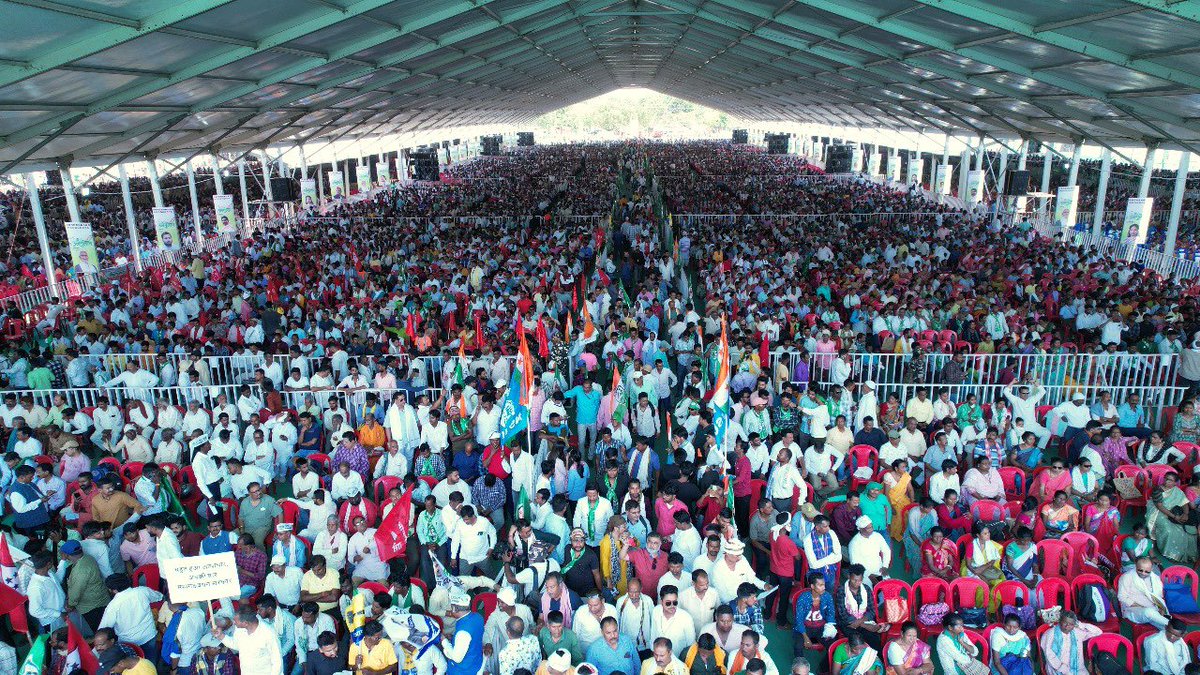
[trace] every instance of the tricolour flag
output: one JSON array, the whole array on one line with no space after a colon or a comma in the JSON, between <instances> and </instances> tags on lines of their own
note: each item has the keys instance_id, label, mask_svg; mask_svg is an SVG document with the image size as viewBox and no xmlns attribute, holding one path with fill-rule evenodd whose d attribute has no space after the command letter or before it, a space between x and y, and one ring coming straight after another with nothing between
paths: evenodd
<instances>
[{"instance_id":1,"label":"tricolour flag","mask_svg":"<svg viewBox=\"0 0 1200 675\"><path fill-rule=\"evenodd\" d=\"M726 324L722 317L720 338L717 347L718 368L710 399L713 409L713 418L714 434L717 448L723 452L725 448L725 438L730 416L729 386L730 382L730 358Z\"/></svg>"},{"instance_id":2,"label":"tricolour flag","mask_svg":"<svg viewBox=\"0 0 1200 675\"><path fill-rule=\"evenodd\" d=\"M610 390L613 397L613 410L612 417L614 424L620 424L623 420L627 411L627 394L622 377L621 377L618 364L614 364L613 369L613 377L612 386Z\"/></svg>"},{"instance_id":3,"label":"tricolour flag","mask_svg":"<svg viewBox=\"0 0 1200 675\"><path fill-rule=\"evenodd\" d=\"M589 303L585 301L583 304L582 315L584 322L581 339L585 344L595 339L596 330L589 309Z\"/></svg>"},{"instance_id":4,"label":"tricolour flag","mask_svg":"<svg viewBox=\"0 0 1200 675\"><path fill-rule=\"evenodd\" d=\"M19 675L42 675L48 665L47 652L47 642L48 636L42 633L34 642L19 672Z\"/></svg>"},{"instance_id":5,"label":"tricolour flag","mask_svg":"<svg viewBox=\"0 0 1200 675\"><path fill-rule=\"evenodd\" d=\"M522 361L522 371L519 378L516 373L511 379L508 391L501 406L498 430L503 444L507 444L521 431L527 428L529 419L529 401L526 389L532 383L532 368L527 344L523 331L520 335L520 349Z\"/></svg>"},{"instance_id":6,"label":"tricolour flag","mask_svg":"<svg viewBox=\"0 0 1200 675\"><path fill-rule=\"evenodd\" d=\"M455 365L454 376L454 383L462 386L464 383L464 363L466 362L465 347L465 341L461 339L458 351L458 357Z\"/></svg>"},{"instance_id":7,"label":"tricolour flag","mask_svg":"<svg viewBox=\"0 0 1200 675\"><path fill-rule=\"evenodd\" d=\"M564 331L564 341L570 341L573 330L573 322L572 318L570 314L568 314L566 320Z\"/></svg>"},{"instance_id":8,"label":"tricolour flag","mask_svg":"<svg viewBox=\"0 0 1200 675\"><path fill-rule=\"evenodd\" d=\"M12 599L12 595L6 594L0 598L0 613L4 613L9 615L11 626L15 632L30 633L27 614L24 608L25 597L20 592L19 580L16 565L12 556L6 537L0 532L0 582L17 597L16 603L7 609L2 609L10 604L5 599Z\"/></svg>"},{"instance_id":9,"label":"tricolour flag","mask_svg":"<svg viewBox=\"0 0 1200 675\"><path fill-rule=\"evenodd\" d=\"M401 497L398 503L394 505L375 532L374 537L380 559L385 562L405 554L407 541L409 537L412 512L412 494L413 490L411 486Z\"/></svg>"},{"instance_id":10,"label":"tricolour flag","mask_svg":"<svg viewBox=\"0 0 1200 675\"><path fill-rule=\"evenodd\" d=\"M67 650L64 672L73 672L79 668L85 673L97 673L100 669L98 659L82 636L80 632L72 622L68 621L67 626L68 631Z\"/></svg>"}]
</instances>

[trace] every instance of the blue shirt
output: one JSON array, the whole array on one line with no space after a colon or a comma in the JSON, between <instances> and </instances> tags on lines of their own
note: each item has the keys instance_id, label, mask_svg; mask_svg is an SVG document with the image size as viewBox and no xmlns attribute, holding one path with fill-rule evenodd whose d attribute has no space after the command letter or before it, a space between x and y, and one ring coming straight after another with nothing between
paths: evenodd
<instances>
[{"instance_id":1,"label":"blue shirt","mask_svg":"<svg viewBox=\"0 0 1200 675\"><path fill-rule=\"evenodd\" d=\"M447 675L476 675L482 670L484 661L483 648L483 635L484 621L482 616L475 612L471 612L457 621L455 630L464 632L470 636L470 644L461 662L457 662L447 658Z\"/></svg>"},{"instance_id":2,"label":"blue shirt","mask_svg":"<svg viewBox=\"0 0 1200 675\"><path fill-rule=\"evenodd\" d=\"M638 652L629 637L624 634L620 634L616 648L612 648L604 638L598 640L589 647L585 656L586 661L597 667L599 673L607 674L620 672L632 675L640 672L641 667Z\"/></svg>"},{"instance_id":3,"label":"blue shirt","mask_svg":"<svg viewBox=\"0 0 1200 675\"><path fill-rule=\"evenodd\" d=\"M794 633L805 633L805 622L809 613L813 611L813 597L811 591L805 591L798 597L795 608L795 618ZM836 624L836 615L832 593L826 592L821 596L820 605L817 609L825 622L831 624Z\"/></svg>"},{"instance_id":4,"label":"blue shirt","mask_svg":"<svg viewBox=\"0 0 1200 675\"><path fill-rule=\"evenodd\" d=\"M1117 408L1118 416L1118 426L1124 428L1136 428L1142 425L1144 419L1144 415L1140 406L1136 408L1131 407L1128 403L1123 403Z\"/></svg>"},{"instance_id":5,"label":"blue shirt","mask_svg":"<svg viewBox=\"0 0 1200 675\"><path fill-rule=\"evenodd\" d=\"M576 386L564 393L564 398L576 398L576 423L583 425L597 424L598 412L602 397L599 387L593 387L590 393L585 392L581 386Z\"/></svg>"},{"instance_id":6,"label":"blue shirt","mask_svg":"<svg viewBox=\"0 0 1200 675\"><path fill-rule=\"evenodd\" d=\"M458 470L462 479L473 483L480 475L481 455L477 452L473 454L469 455L464 451L455 452L452 462L452 466Z\"/></svg>"}]
</instances>

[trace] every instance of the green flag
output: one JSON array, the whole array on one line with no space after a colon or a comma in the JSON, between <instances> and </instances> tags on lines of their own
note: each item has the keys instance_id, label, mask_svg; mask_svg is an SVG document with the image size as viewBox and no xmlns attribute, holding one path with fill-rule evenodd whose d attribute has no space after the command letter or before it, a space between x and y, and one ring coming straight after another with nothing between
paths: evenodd
<instances>
[{"instance_id":1,"label":"green flag","mask_svg":"<svg viewBox=\"0 0 1200 675\"><path fill-rule=\"evenodd\" d=\"M526 490L523 486L518 495L516 502L515 514L517 518L524 518L531 519L531 505L530 498Z\"/></svg>"},{"instance_id":2,"label":"green flag","mask_svg":"<svg viewBox=\"0 0 1200 675\"><path fill-rule=\"evenodd\" d=\"M623 303L628 307L632 307L632 301L622 281L620 281L619 286L622 298Z\"/></svg>"},{"instance_id":3,"label":"green flag","mask_svg":"<svg viewBox=\"0 0 1200 675\"><path fill-rule=\"evenodd\" d=\"M20 675L41 675L48 664L46 659L47 651L47 635L43 634L38 637L34 642L29 653L22 666L19 672Z\"/></svg>"},{"instance_id":4,"label":"green flag","mask_svg":"<svg viewBox=\"0 0 1200 675\"><path fill-rule=\"evenodd\" d=\"M168 502L167 512L181 516L185 522L185 526L189 529L193 526L186 510L181 504L169 478L164 474L160 478L163 491L168 497Z\"/></svg>"}]
</instances>

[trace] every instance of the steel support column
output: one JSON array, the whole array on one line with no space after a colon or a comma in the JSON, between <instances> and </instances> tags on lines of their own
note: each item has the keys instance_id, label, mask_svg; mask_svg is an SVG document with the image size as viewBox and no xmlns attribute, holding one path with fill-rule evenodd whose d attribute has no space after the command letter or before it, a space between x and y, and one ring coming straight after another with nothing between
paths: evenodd
<instances>
[{"instance_id":1,"label":"steel support column","mask_svg":"<svg viewBox=\"0 0 1200 675\"><path fill-rule=\"evenodd\" d=\"M1166 256L1174 257L1182 209L1183 200L1185 193L1190 154L1186 149L1181 151L1176 177L1168 226L1165 238L1163 251Z\"/></svg>"},{"instance_id":2,"label":"steel support column","mask_svg":"<svg viewBox=\"0 0 1200 675\"><path fill-rule=\"evenodd\" d=\"M244 159L238 159L239 186L243 209L243 217L244 221L248 222L250 217L250 212L247 193L246 168Z\"/></svg>"},{"instance_id":3,"label":"steel support column","mask_svg":"<svg viewBox=\"0 0 1200 675\"><path fill-rule=\"evenodd\" d=\"M224 195L225 193L223 183L222 168L221 170L219 157L214 153L211 157L213 165L213 174L215 194L220 195Z\"/></svg>"},{"instance_id":4,"label":"steel support column","mask_svg":"<svg viewBox=\"0 0 1200 675\"><path fill-rule=\"evenodd\" d=\"M154 158L146 161L148 176L152 191L155 207L164 207L164 203L159 177Z\"/></svg>"},{"instance_id":5,"label":"steel support column","mask_svg":"<svg viewBox=\"0 0 1200 675\"><path fill-rule=\"evenodd\" d=\"M1152 144L1147 147L1146 155L1142 169L1137 198L1145 198L1148 196L1153 170L1153 166L1158 149L1157 144Z\"/></svg>"},{"instance_id":6,"label":"steel support column","mask_svg":"<svg viewBox=\"0 0 1200 675\"><path fill-rule=\"evenodd\" d=\"M1112 155L1111 150L1105 149L1103 152L1098 187L1097 185L1096 202L1094 209L1091 234L1096 237L1100 236L1103 232L1103 222L1108 185L1111 173Z\"/></svg>"},{"instance_id":7,"label":"steel support column","mask_svg":"<svg viewBox=\"0 0 1200 675\"><path fill-rule=\"evenodd\" d=\"M71 176L69 164L62 164L60 167L60 173L62 180L62 185L70 220L73 222L82 222L73 180Z\"/></svg>"},{"instance_id":8,"label":"steel support column","mask_svg":"<svg viewBox=\"0 0 1200 675\"><path fill-rule=\"evenodd\" d=\"M202 220L200 212L200 207L197 190L194 170L189 159L185 164L185 170L187 174L189 193L192 209L192 216L197 245L199 247L203 245L204 238L201 224Z\"/></svg>"},{"instance_id":9,"label":"steel support column","mask_svg":"<svg viewBox=\"0 0 1200 675\"><path fill-rule=\"evenodd\" d=\"M135 270L139 274L142 270L142 264L140 248L140 237L137 225L136 214L134 210L128 176L124 164L118 164L118 173L121 186L123 204L130 242L131 260Z\"/></svg>"},{"instance_id":10,"label":"steel support column","mask_svg":"<svg viewBox=\"0 0 1200 675\"><path fill-rule=\"evenodd\" d=\"M42 206L39 192L31 173L26 173L25 177L26 191L28 196L33 217L47 282L51 285L51 290L55 297L59 297L57 286L53 285L56 280L54 259L50 248Z\"/></svg>"}]
</instances>

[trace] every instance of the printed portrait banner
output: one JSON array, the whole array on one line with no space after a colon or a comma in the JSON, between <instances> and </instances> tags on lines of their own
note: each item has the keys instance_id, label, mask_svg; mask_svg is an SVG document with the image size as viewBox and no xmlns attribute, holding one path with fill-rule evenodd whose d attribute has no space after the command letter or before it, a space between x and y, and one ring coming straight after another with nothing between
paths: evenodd
<instances>
[{"instance_id":1,"label":"printed portrait banner","mask_svg":"<svg viewBox=\"0 0 1200 675\"><path fill-rule=\"evenodd\" d=\"M887 169L888 179L893 182L900 182L900 157L897 153L889 156Z\"/></svg>"},{"instance_id":2,"label":"printed portrait banner","mask_svg":"<svg viewBox=\"0 0 1200 675\"><path fill-rule=\"evenodd\" d=\"M909 156L907 176L907 182L911 185L918 185L922 183L923 179L923 160L919 154L913 154Z\"/></svg>"},{"instance_id":3,"label":"printed portrait banner","mask_svg":"<svg viewBox=\"0 0 1200 675\"><path fill-rule=\"evenodd\" d=\"M1121 242L1126 243L1141 244L1145 242L1152 212L1154 198L1130 198L1127 203L1122 229Z\"/></svg>"},{"instance_id":4,"label":"printed portrait banner","mask_svg":"<svg viewBox=\"0 0 1200 675\"><path fill-rule=\"evenodd\" d=\"M233 551L219 554L186 557L160 562L162 577L167 582L168 594L173 603L201 602L216 599L241 597L241 589Z\"/></svg>"},{"instance_id":5,"label":"printed portrait banner","mask_svg":"<svg viewBox=\"0 0 1200 675\"><path fill-rule=\"evenodd\" d=\"M1057 189L1053 219L1055 225L1064 228L1064 237L1075 227L1078 202L1079 186L1068 187L1064 186Z\"/></svg>"},{"instance_id":6,"label":"printed portrait banner","mask_svg":"<svg viewBox=\"0 0 1200 675\"><path fill-rule=\"evenodd\" d=\"M881 154L874 148L868 157L868 168L867 173L871 176L875 176L880 174Z\"/></svg>"},{"instance_id":7,"label":"printed portrait banner","mask_svg":"<svg viewBox=\"0 0 1200 675\"><path fill-rule=\"evenodd\" d=\"M89 223L81 222L68 222L64 223L71 255L73 267L93 273L99 270L99 261L95 245L93 229Z\"/></svg>"},{"instance_id":8,"label":"printed portrait banner","mask_svg":"<svg viewBox=\"0 0 1200 675\"><path fill-rule=\"evenodd\" d=\"M973 170L968 172L967 177L967 193L963 200L969 204L976 204L981 202L983 197L983 186L984 174L982 170Z\"/></svg>"},{"instance_id":9,"label":"printed portrait banner","mask_svg":"<svg viewBox=\"0 0 1200 675\"><path fill-rule=\"evenodd\" d=\"M390 173L390 166L388 162L378 162L375 164L376 176L377 182L382 186L386 186L391 184L392 180Z\"/></svg>"},{"instance_id":10,"label":"printed portrait banner","mask_svg":"<svg viewBox=\"0 0 1200 675\"><path fill-rule=\"evenodd\" d=\"M855 146L852 151L852 156L851 173L857 173L863 171L863 149L859 146Z\"/></svg>"},{"instance_id":11,"label":"printed portrait banner","mask_svg":"<svg viewBox=\"0 0 1200 675\"><path fill-rule=\"evenodd\" d=\"M316 179L302 179L300 182L302 201L302 209L307 209L316 207L319 202Z\"/></svg>"},{"instance_id":12,"label":"printed portrait banner","mask_svg":"<svg viewBox=\"0 0 1200 675\"><path fill-rule=\"evenodd\" d=\"M178 250L182 245L174 207L153 207L152 213L158 244L161 249L168 250Z\"/></svg>"},{"instance_id":13,"label":"printed portrait banner","mask_svg":"<svg viewBox=\"0 0 1200 675\"><path fill-rule=\"evenodd\" d=\"M368 192L372 189L372 185L370 175L370 167L365 164L360 164L355 166L355 171L357 188L359 192Z\"/></svg>"},{"instance_id":14,"label":"printed portrait banner","mask_svg":"<svg viewBox=\"0 0 1200 675\"><path fill-rule=\"evenodd\" d=\"M952 164L940 164L936 166L934 186L934 192L938 194L945 195L951 194L952 180L953 171Z\"/></svg>"},{"instance_id":15,"label":"printed portrait banner","mask_svg":"<svg viewBox=\"0 0 1200 675\"><path fill-rule=\"evenodd\" d=\"M218 233L230 233L238 231L237 214L233 195L214 195L213 198L214 209L216 218L216 228Z\"/></svg>"},{"instance_id":16,"label":"printed portrait banner","mask_svg":"<svg viewBox=\"0 0 1200 675\"><path fill-rule=\"evenodd\" d=\"M332 200L343 200L347 197L343 173L340 171L330 171L329 175L330 195Z\"/></svg>"}]
</instances>

